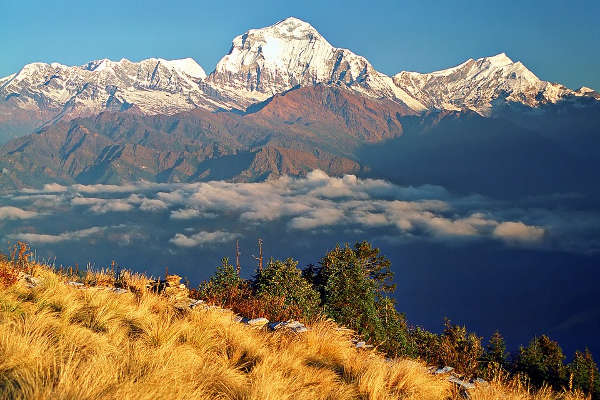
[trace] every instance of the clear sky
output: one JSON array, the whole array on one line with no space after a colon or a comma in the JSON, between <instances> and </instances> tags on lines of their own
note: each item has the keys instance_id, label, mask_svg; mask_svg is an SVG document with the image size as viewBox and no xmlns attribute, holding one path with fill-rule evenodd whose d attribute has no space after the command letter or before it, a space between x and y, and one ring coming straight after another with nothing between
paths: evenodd
<instances>
[{"instance_id":1,"label":"clear sky","mask_svg":"<svg viewBox=\"0 0 600 400\"><path fill-rule=\"evenodd\" d=\"M233 37L251 28L267 26L292 15L309 22L335 46L348 48L365 57L380 71L391 75L403 70L427 72L456 65L469 58L476 58L504 52L515 61L520 60L542 79L559 82L574 89L584 85L600 91L600 0L574 1L561 0L492 2L488 1L366 0L296 1L289 0L266 1L237 0L213 1L144 0L60 1L0 0L0 77L18 71L24 64L37 61L77 65L101 58L138 60L149 57L176 58L193 57L209 74L218 61L229 49Z\"/></svg>"}]
</instances>

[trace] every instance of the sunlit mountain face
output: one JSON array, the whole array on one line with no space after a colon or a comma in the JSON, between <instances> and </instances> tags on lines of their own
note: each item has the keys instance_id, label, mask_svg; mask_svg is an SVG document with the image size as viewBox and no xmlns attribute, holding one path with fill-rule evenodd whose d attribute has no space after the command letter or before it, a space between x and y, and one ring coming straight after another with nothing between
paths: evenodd
<instances>
[{"instance_id":1,"label":"sunlit mountain face","mask_svg":"<svg viewBox=\"0 0 600 400\"><path fill-rule=\"evenodd\" d=\"M168 266L196 284L210 276L222 256L232 256L236 240L242 251L242 273L249 277L255 272L256 241L262 238L266 257L298 259L301 266L316 262L335 245L369 239L391 259L398 289L395 295L399 310L406 313L409 322L437 331L445 316L486 336L500 328L512 349L543 332L558 340L568 353L587 346L599 357L600 315L600 209L599 168L600 96L592 88L573 89L537 78L527 67L504 54L469 60L453 68L427 73L402 71L390 77L378 71L368 60L346 49L334 47L311 25L293 17L269 27L251 30L233 39L231 49L208 75L193 59L127 61L95 60L80 66L34 63L0 80L0 239L5 243L23 239L35 247L38 258L56 264L105 266L115 260L118 266L161 275Z\"/></svg>"}]
</instances>

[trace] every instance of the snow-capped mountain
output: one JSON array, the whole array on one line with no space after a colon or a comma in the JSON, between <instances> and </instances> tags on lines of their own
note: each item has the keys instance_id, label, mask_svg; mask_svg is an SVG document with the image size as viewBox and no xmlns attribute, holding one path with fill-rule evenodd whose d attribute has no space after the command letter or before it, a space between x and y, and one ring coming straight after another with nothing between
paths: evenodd
<instances>
[{"instance_id":1,"label":"snow-capped mountain","mask_svg":"<svg viewBox=\"0 0 600 400\"><path fill-rule=\"evenodd\" d=\"M207 103L197 84L206 77L204 70L191 58L170 61L152 58L137 62L132 62L126 59L116 62L105 59L93 61L81 66L67 66L57 63L35 63L26 65L19 72L0 81L0 94L4 102L8 102L21 109L42 112L55 113L55 119L64 115L71 117L94 114L106 109L125 109L135 105L144 114L169 114L202 106Z\"/></svg>"},{"instance_id":2,"label":"snow-capped mountain","mask_svg":"<svg viewBox=\"0 0 600 400\"><path fill-rule=\"evenodd\" d=\"M490 115L495 107L513 103L534 107L568 98L582 97L600 99L600 95L592 89L584 88L573 91L561 85L540 80L520 62L514 62L504 54L467 61L455 67L430 73L400 72L392 78L378 71L364 58L346 49L333 47L310 23L290 17L269 27L254 29L234 38L231 49L218 63L215 70L209 75L191 58L168 61L157 57L134 63L126 59L116 62L105 59L93 61L81 66L67 66L56 63L35 63L24 66L19 72L0 79L0 136L13 137L30 132L35 128L58 120L97 114L105 110L132 110L149 115L169 115L198 108L209 110L230 109L244 110L251 105L298 86L304 87L319 84L342 86L371 98L391 100L415 114L428 110L471 110L483 115Z\"/></svg>"},{"instance_id":3,"label":"snow-capped mountain","mask_svg":"<svg viewBox=\"0 0 600 400\"><path fill-rule=\"evenodd\" d=\"M247 106L297 86L306 86L320 83L344 85L372 97L382 97L394 100L404 104L415 111L424 111L426 107L399 87L386 75L375 70L367 60L346 49L333 47L310 23L291 17L265 28L249 30L244 34L234 38L230 52L222 58L207 80L223 98L234 106Z\"/></svg>"},{"instance_id":4,"label":"snow-capped mountain","mask_svg":"<svg viewBox=\"0 0 600 400\"><path fill-rule=\"evenodd\" d=\"M514 62L506 54L502 53L495 56L469 60L455 67L430 73L424 73L402 71L393 77L394 82L431 109L460 110L469 109L484 115L489 115L495 105L503 102L524 104L533 108L548 103L554 103L567 96L577 96L592 95L593 89L583 88L576 92L569 89L560 84L542 81L520 62Z\"/></svg>"}]
</instances>

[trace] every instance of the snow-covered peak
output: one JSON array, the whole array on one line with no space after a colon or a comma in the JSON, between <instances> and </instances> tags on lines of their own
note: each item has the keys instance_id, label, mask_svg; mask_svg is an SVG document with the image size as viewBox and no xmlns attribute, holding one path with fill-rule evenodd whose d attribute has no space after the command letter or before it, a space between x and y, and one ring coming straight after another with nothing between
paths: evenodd
<instances>
[{"instance_id":1,"label":"snow-covered peak","mask_svg":"<svg viewBox=\"0 0 600 400\"><path fill-rule=\"evenodd\" d=\"M142 60L138 63L132 62L125 58L124 58L119 61L114 61L107 59L103 59L91 61L81 67L82 69L98 73L107 70L114 70L115 67L123 68L137 65L155 67L158 65L162 65L169 69L174 70L180 73L184 73L190 77L198 79L206 79L206 74L204 69L191 58L178 59L174 60L167 60L160 58L151 58Z\"/></svg>"},{"instance_id":2,"label":"snow-covered peak","mask_svg":"<svg viewBox=\"0 0 600 400\"><path fill-rule=\"evenodd\" d=\"M169 61L165 60L161 60L161 62L175 69L188 75L193 78L201 79L205 79L207 75L204 70L196 61L191 58L185 58L183 59L171 60Z\"/></svg>"},{"instance_id":3,"label":"snow-covered peak","mask_svg":"<svg viewBox=\"0 0 600 400\"><path fill-rule=\"evenodd\" d=\"M357 55L347 49L333 47L310 23L291 17L264 28L252 29L234 38L229 53L220 60L214 72L207 78L207 82L218 92L221 98L235 105L244 107L296 86L306 86L319 83L343 85L369 96L379 98L383 97L401 102L414 110L423 110L424 106L393 84L391 78L375 70L365 58Z\"/></svg>"},{"instance_id":4,"label":"snow-covered peak","mask_svg":"<svg viewBox=\"0 0 600 400\"><path fill-rule=\"evenodd\" d=\"M588 93L592 93L597 92L593 89L585 86L581 86L576 92L583 94Z\"/></svg>"},{"instance_id":5,"label":"snow-covered peak","mask_svg":"<svg viewBox=\"0 0 600 400\"><path fill-rule=\"evenodd\" d=\"M491 67L500 67L508 65L513 64L513 60L509 58L506 54L507 53L502 52L494 56L481 58L477 60L480 61L485 61L489 63Z\"/></svg>"},{"instance_id":6,"label":"snow-covered peak","mask_svg":"<svg viewBox=\"0 0 600 400\"><path fill-rule=\"evenodd\" d=\"M24 66L17 74L0 80L0 99L4 99L18 108L32 111L37 115L41 114L50 116L49 120L53 120L94 114L106 109L115 110L124 110L136 105L135 109L147 114L171 114L200 107L212 109L222 106L216 101L209 98L199 86L206 76L204 70L192 59L167 60L159 58L150 58L135 63L124 58L118 61L102 59L92 61L80 66L67 66L57 63L34 63Z\"/></svg>"},{"instance_id":7,"label":"snow-covered peak","mask_svg":"<svg viewBox=\"0 0 600 400\"><path fill-rule=\"evenodd\" d=\"M333 52L334 48L309 24L296 18L288 18L273 25L259 29L252 29L234 38L230 52L218 62L215 72L220 73L231 72L236 73L249 67L254 67L274 69L287 69L293 75L303 70L308 62L314 68L319 68Z\"/></svg>"},{"instance_id":8,"label":"snow-covered peak","mask_svg":"<svg viewBox=\"0 0 600 400\"><path fill-rule=\"evenodd\" d=\"M285 35L290 37L294 37L301 38L310 35L321 36L317 30L309 23L300 19L293 17L289 17L285 19L280 21L269 27L258 29L266 32L268 30L279 33L281 35Z\"/></svg>"},{"instance_id":9,"label":"snow-covered peak","mask_svg":"<svg viewBox=\"0 0 600 400\"><path fill-rule=\"evenodd\" d=\"M519 61L515 62L503 52L494 56L468 60L455 67L429 73L422 73L402 71L393 77L395 84L432 109L448 109L455 110L470 109L484 115L489 114L494 106L502 102L516 102L535 107L541 104L550 102L554 103L571 92L561 85L542 81L532 72Z\"/></svg>"}]
</instances>

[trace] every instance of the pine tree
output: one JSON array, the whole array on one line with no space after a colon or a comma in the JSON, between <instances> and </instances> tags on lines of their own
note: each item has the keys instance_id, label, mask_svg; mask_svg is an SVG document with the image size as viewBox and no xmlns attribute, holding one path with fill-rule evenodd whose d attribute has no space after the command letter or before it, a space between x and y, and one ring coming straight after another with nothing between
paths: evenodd
<instances>
[{"instance_id":1,"label":"pine tree","mask_svg":"<svg viewBox=\"0 0 600 400\"><path fill-rule=\"evenodd\" d=\"M514 367L517 372L522 372L527 374L531 380L532 384L539 387L546 383L550 385L557 390L565 386L567 376L567 372L564 363L565 356L557 342L552 340L544 334L531 340L527 347L521 347L517 356Z\"/></svg>"},{"instance_id":2,"label":"pine tree","mask_svg":"<svg viewBox=\"0 0 600 400\"><path fill-rule=\"evenodd\" d=\"M573 388L582 390L587 394L591 394L592 399L596 400L600 399L600 373L589 349L586 349L584 352L576 351L573 360L567 367L569 375L572 376L572 380Z\"/></svg>"},{"instance_id":3,"label":"pine tree","mask_svg":"<svg viewBox=\"0 0 600 400\"><path fill-rule=\"evenodd\" d=\"M485 354L484 355L484 361L495 364L502 367L506 366L508 357L508 353L506 351L506 346L505 341L503 337L498 330L491 337L487 345Z\"/></svg>"},{"instance_id":4,"label":"pine tree","mask_svg":"<svg viewBox=\"0 0 600 400\"><path fill-rule=\"evenodd\" d=\"M393 299L389 296L396 286L392 282L393 274L390 268L391 264L389 260L380 254L380 250L372 247L370 243L364 241L356 243L352 248L347 244L343 247L339 245L324 256L316 267L311 265L304 271L304 275L316 286L321 295L321 300L326 314L337 322L356 331L369 340L388 348L390 353L397 355L406 351L408 343L406 326L404 316L397 312Z\"/></svg>"},{"instance_id":5,"label":"pine tree","mask_svg":"<svg viewBox=\"0 0 600 400\"><path fill-rule=\"evenodd\" d=\"M310 318L318 313L319 309L320 299L319 293L314 289L310 282L303 277L301 270L297 268L298 262L288 257L285 261L275 260L271 260L262 270L258 270L254 282L255 291L258 296L274 296L283 299L284 304L289 307L298 307L305 318Z\"/></svg>"}]
</instances>

